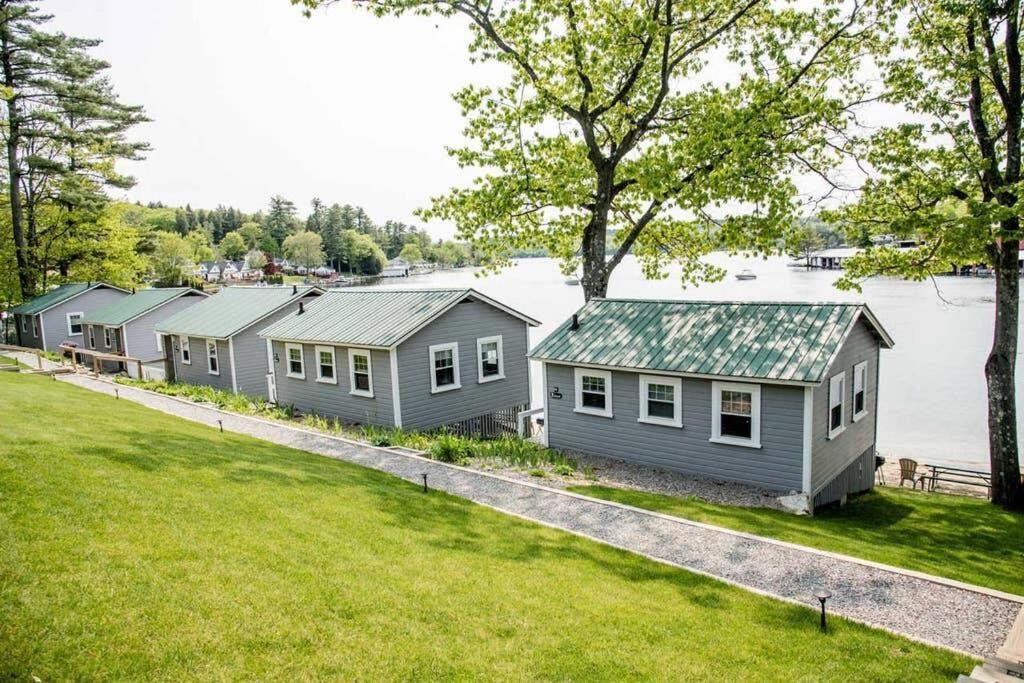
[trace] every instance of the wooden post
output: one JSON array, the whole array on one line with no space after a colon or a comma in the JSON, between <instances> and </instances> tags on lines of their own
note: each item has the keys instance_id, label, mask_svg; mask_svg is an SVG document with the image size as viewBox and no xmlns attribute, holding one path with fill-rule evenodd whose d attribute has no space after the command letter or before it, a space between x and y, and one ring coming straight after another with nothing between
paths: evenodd
<instances>
[{"instance_id":1,"label":"wooden post","mask_svg":"<svg viewBox=\"0 0 1024 683\"><path fill-rule=\"evenodd\" d=\"M42 357L42 351L40 350L36 350L37 364L38 369L42 369L43 368Z\"/></svg>"},{"instance_id":2,"label":"wooden post","mask_svg":"<svg viewBox=\"0 0 1024 683\"><path fill-rule=\"evenodd\" d=\"M143 364L141 360L137 360L138 377L136 377L140 380L144 379L143 374Z\"/></svg>"},{"instance_id":3,"label":"wooden post","mask_svg":"<svg viewBox=\"0 0 1024 683\"><path fill-rule=\"evenodd\" d=\"M93 368L96 375L98 377L100 373L99 366L99 360L98 356L93 356Z\"/></svg>"}]
</instances>

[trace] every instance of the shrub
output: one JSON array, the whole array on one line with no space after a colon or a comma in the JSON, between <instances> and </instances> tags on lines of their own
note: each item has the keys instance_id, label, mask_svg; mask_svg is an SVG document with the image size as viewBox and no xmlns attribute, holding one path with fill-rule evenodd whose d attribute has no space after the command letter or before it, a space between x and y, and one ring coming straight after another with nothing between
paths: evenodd
<instances>
[{"instance_id":1,"label":"shrub","mask_svg":"<svg viewBox=\"0 0 1024 683\"><path fill-rule=\"evenodd\" d=\"M548 476L546 472L542 469L538 468L533 468L528 470L528 474L533 477L544 478Z\"/></svg>"},{"instance_id":2,"label":"shrub","mask_svg":"<svg viewBox=\"0 0 1024 683\"><path fill-rule=\"evenodd\" d=\"M556 464L553 469L555 473L561 476L565 476L570 477L575 474L575 468L567 462Z\"/></svg>"},{"instance_id":3,"label":"shrub","mask_svg":"<svg viewBox=\"0 0 1024 683\"><path fill-rule=\"evenodd\" d=\"M436 437L430 447L429 453L432 458L441 462L450 463L459 463L464 461L468 454L466 445L462 439L448 432L443 432Z\"/></svg>"},{"instance_id":4,"label":"shrub","mask_svg":"<svg viewBox=\"0 0 1024 683\"><path fill-rule=\"evenodd\" d=\"M398 445L391 430L382 427L371 425L367 425L362 428L362 437L373 446L382 447L389 447L393 445Z\"/></svg>"}]
</instances>

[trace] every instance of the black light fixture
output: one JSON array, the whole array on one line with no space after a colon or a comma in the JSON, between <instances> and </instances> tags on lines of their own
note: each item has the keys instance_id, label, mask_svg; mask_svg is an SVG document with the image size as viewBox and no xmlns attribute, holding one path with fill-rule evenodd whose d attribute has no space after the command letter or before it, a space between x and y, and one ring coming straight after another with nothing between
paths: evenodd
<instances>
[{"instance_id":1,"label":"black light fixture","mask_svg":"<svg viewBox=\"0 0 1024 683\"><path fill-rule=\"evenodd\" d=\"M428 476L427 473L422 473L423 483L423 492L426 493L428 492L428 487L427 480Z\"/></svg>"},{"instance_id":2,"label":"black light fixture","mask_svg":"<svg viewBox=\"0 0 1024 683\"><path fill-rule=\"evenodd\" d=\"M222 420L218 419L217 421L220 429L220 431L222 434L224 430L223 428L223 424Z\"/></svg>"},{"instance_id":3,"label":"black light fixture","mask_svg":"<svg viewBox=\"0 0 1024 683\"><path fill-rule=\"evenodd\" d=\"M815 593L815 597L819 600L821 606L820 623L820 628L821 632L826 632L827 628L826 619L826 601L833 595L828 590L820 589Z\"/></svg>"},{"instance_id":4,"label":"black light fixture","mask_svg":"<svg viewBox=\"0 0 1024 683\"><path fill-rule=\"evenodd\" d=\"M119 391L116 387L114 390L115 394L115 399L118 399L119 401Z\"/></svg>"}]
</instances>

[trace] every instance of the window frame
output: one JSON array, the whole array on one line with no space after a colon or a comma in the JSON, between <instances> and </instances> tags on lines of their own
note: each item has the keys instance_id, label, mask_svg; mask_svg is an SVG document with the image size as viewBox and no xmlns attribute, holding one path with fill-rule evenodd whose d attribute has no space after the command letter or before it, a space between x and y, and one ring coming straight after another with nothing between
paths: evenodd
<instances>
[{"instance_id":1,"label":"window frame","mask_svg":"<svg viewBox=\"0 0 1024 683\"><path fill-rule=\"evenodd\" d=\"M495 335L476 339L478 380L478 383L486 383L505 379L503 355L503 342L502 335ZM482 348L484 344L496 343L497 347L498 374L484 377L484 366L482 354Z\"/></svg>"},{"instance_id":2,"label":"window frame","mask_svg":"<svg viewBox=\"0 0 1024 683\"><path fill-rule=\"evenodd\" d=\"M337 361L335 347L323 345L315 345L314 351L316 370L316 382L326 384L337 384ZM322 368L323 364L320 358L320 353L330 353L331 359L332 377L327 377L322 374Z\"/></svg>"},{"instance_id":3,"label":"window frame","mask_svg":"<svg viewBox=\"0 0 1024 683\"><path fill-rule=\"evenodd\" d=\"M216 339L211 338L207 338L205 344L205 353L207 361L208 374L218 376L220 375L219 350ZM211 361L216 362L216 370L212 366ZM213 352L211 356L211 343Z\"/></svg>"},{"instance_id":4,"label":"window frame","mask_svg":"<svg viewBox=\"0 0 1024 683\"><path fill-rule=\"evenodd\" d=\"M24 335L28 333L28 319L30 316L26 314L19 314L21 322L21 331Z\"/></svg>"},{"instance_id":5,"label":"window frame","mask_svg":"<svg viewBox=\"0 0 1024 683\"><path fill-rule=\"evenodd\" d=\"M612 373L608 370L600 370L582 367L575 367L574 372L574 390L575 397L574 412L576 413L609 418L613 418L612 387ZM605 409L597 409L583 405L583 379L586 376L604 379L605 392Z\"/></svg>"},{"instance_id":6,"label":"window frame","mask_svg":"<svg viewBox=\"0 0 1024 683\"><path fill-rule=\"evenodd\" d=\"M867 392L868 384L868 361L863 361L854 365L853 369L852 394L851 393L852 422L857 422L868 414ZM857 387L858 379L860 379L862 385L860 390L864 394L863 399L863 409L858 413L856 409L856 399L858 391Z\"/></svg>"},{"instance_id":7,"label":"window frame","mask_svg":"<svg viewBox=\"0 0 1024 683\"><path fill-rule=\"evenodd\" d=\"M355 347L350 347L347 352L349 369L349 374L350 394L356 396L370 398L374 398L374 389L372 353L370 349ZM355 380L354 356L365 356L367 360L367 373L369 385L369 389L364 391L357 388Z\"/></svg>"},{"instance_id":8,"label":"window frame","mask_svg":"<svg viewBox=\"0 0 1024 683\"><path fill-rule=\"evenodd\" d=\"M461 378L459 362L459 346L458 342L451 342L442 344L431 345L428 352L430 377L431 393L435 394L460 389L461 387ZM449 349L452 353L454 383L449 385L437 386L437 370L435 364L435 357L438 352L445 351Z\"/></svg>"},{"instance_id":9,"label":"window frame","mask_svg":"<svg viewBox=\"0 0 1024 683\"><path fill-rule=\"evenodd\" d=\"M846 411L845 370L834 375L829 378L829 387L827 395L826 430L828 440L837 438L846 428ZM839 400L840 414L840 423L838 427L832 428L832 412L834 407L833 398L834 394L838 396Z\"/></svg>"},{"instance_id":10,"label":"window frame","mask_svg":"<svg viewBox=\"0 0 1024 683\"><path fill-rule=\"evenodd\" d=\"M114 348L111 341L110 328L104 325L103 328L103 332L104 348L109 349Z\"/></svg>"},{"instance_id":11,"label":"window frame","mask_svg":"<svg viewBox=\"0 0 1024 683\"><path fill-rule=\"evenodd\" d=\"M304 380L305 376L304 349L303 344L291 343L285 343L285 347L286 377ZM292 371L292 366L291 351L294 349L299 351L300 371L297 373Z\"/></svg>"},{"instance_id":12,"label":"window frame","mask_svg":"<svg viewBox=\"0 0 1024 683\"><path fill-rule=\"evenodd\" d=\"M32 334L34 338L39 338L38 325L38 315L31 315L32 330Z\"/></svg>"},{"instance_id":13,"label":"window frame","mask_svg":"<svg viewBox=\"0 0 1024 683\"><path fill-rule=\"evenodd\" d=\"M717 381L712 381L712 421L710 442L714 443L758 449L762 447L761 438L761 392L762 388L761 384ZM751 394L751 435L750 439L721 434L722 398L722 391L747 393Z\"/></svg>"},{"instance_id":14,"label":"window frame","mask_svg":"<svg viewBox=\"0 0 1024 683\"><path fill-rule=\"evenodd\" d=\"M669 427L682 428L682 378L659 375L645 375L641 374L638 379L639 393L639 413L638 422ZM649 415L649 405L648 388L653 384L671 386L673 390L673 418L668 418Z\"/></svg>"},{"instance_id":15,"label":"window frame","mask_svg":"<svg viewBox=\"0 0 1024 683\"><path fill-rule=\"evenodd\" d=\"M191 357L190 341L188 335L179 335L179 347L181 362L185 365L191 365L192 360Z\"/></svg>"},{"instance_id":16,"label":"window frame","mask_svg":"<svg viewBox=\"0 0 1024 683\"><path fill-rule=\"evenodd\" d=\"M75 312L66 312L66 323L68 332L68 336L83 336L84 330L84 325L81 320L84 316L84 312L80 311ZM72 316L78 316L78 320L79 332L73 332L72 327L73 325L71 321Z\"/></svg>"},{"instance_id":17,"label":"window frame","mask_svg":"<svg viewBox=\"0 0 1024 683\"><path fill-rule=\"evenodd\" d=\"M88 348L94 350L96 349L95 336L95 325L88 325L88 331L86 337L88 344Z\"/></svg>"}]
</instances>

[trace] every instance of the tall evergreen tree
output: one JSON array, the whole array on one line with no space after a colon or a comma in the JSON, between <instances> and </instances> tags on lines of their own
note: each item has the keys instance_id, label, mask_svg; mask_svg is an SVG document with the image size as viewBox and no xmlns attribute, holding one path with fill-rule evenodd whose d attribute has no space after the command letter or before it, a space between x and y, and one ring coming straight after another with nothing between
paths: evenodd
<instances>
[{"instance_id":1,"label":"tall evergreen tree","mask_svg":"<svg viewBox=\"0 0 1024 683\"><path fill-rule=\"evenodd\" d=\"M270 201L270 209L264 220L264 227L268 235L278 244L282 244L285 238L294 233L298 225L298 220L296 216L296 208L293 202L275 194Z\"/></svg>"}]
</instances>

